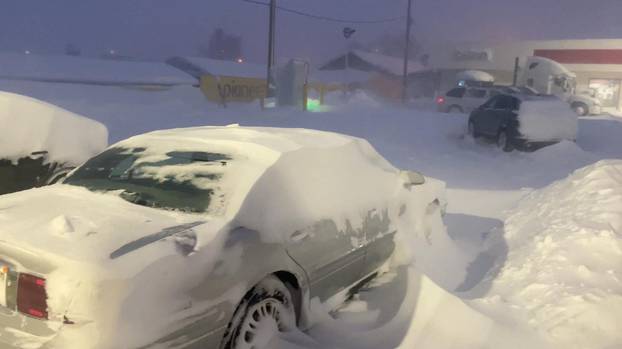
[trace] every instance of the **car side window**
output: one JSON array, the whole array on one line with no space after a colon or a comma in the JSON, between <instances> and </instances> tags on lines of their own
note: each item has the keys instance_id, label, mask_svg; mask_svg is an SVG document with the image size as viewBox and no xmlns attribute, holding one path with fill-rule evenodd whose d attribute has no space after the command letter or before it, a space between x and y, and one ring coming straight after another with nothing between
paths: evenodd
<instances>
[{"instance_id":1,"label":"car side window","mask_svg":"<svg viewBox=\"0 0 622 349\"><path fill-rule=\"evenodd\" d=\"M511 96L503 95L505 96L499 96L495 103L494 108L494 109L499 110L517 110L519 105L519 100Z\"/></svg>"},{"instance_id":2,"label":"car side window","mask_svg":"<svg viewBox=\"0 0 622 349\"><path fill-rule=\"evenodd\" d=\"M464 96L466 88L455 88L446 93L448 97L462 98Z\"/></svg>"},{"instance_id":3,"label":"car side window","mask_svg":"<svg viewBox=\"0 0 622 349\"><path fill-rule=\"evenodd\" d=\"M468 89L466 92L466 97L471 98L477 98L482 99L480 98L485 98L486 94L486 90L482 89Z\"/></svg>"}]
</instances>

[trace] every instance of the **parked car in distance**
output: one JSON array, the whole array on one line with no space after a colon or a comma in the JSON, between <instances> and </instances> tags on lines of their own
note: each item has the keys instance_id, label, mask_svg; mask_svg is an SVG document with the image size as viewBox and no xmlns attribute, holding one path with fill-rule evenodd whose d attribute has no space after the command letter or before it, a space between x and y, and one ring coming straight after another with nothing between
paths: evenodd
<instances>
[{"instance_id":1,"label":"parked car in distance","mask_svg":"<svg viewBox=\"0 0 622 349\"><path fill-rule=\"evenodd\" d=\"M231 349L266 348L274 333L312 326L311 300L322 302L374 275L395 251L395 234L433 234L441 228L445 203L442 183L411 171L401 171L389 164L366 140L327 132L299 129L246 128L233 125L229 127L202 127L152 132L117 143L71 172L61 184L0 196L0 348L17 349L25 338L48 349L173 348Z\"/></svg>"},{"instance_id":2,"label":"parked car in distance","mask_svg":"<svg viewBox=\"0 0 622 349\"><path fill-rule=\"evenodd\" d=\"M467 86L463 87L456 87L447 92L445 95L437 97L436 101L437 107L439 112L448 113L469 113L484 103L491 97L499 93L497 89L493 87L474 87Z\"/></svg>"},{"instance_id":3,"label":"parked car in distance","mask_svg":"<svg viewBox=\"0 0 622 349\"><path fill-rule=\"evenodd\" d=\"M483 137L495 141L498 146L505 151L519 150L530 151L565 140L575 141L578 125L577 116L566 103L553 96L537 96L500 94L492 98L471 113L468 120L468 133L475 138Z\"/></svg>"},{"instance_id":4,"label":"parked car in distance","mask_svg":"<svg viewBox=\"0 0 622 349\"><path fill-rule=\"evenodd\" d=\"M107 147L108 135L106 127L99 123L42 101L26 96L0 91L0 161L0 195L54 183L75 167Z\"/></svg>"}]
</instances>

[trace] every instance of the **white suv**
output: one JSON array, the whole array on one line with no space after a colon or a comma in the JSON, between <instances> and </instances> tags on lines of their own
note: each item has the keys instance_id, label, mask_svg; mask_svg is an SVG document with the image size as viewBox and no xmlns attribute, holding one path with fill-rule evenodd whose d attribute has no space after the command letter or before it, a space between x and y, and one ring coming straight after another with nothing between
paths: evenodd
<instances>
[{"instance_id":1,"label":"white suv","mask_svg":"<svg viewBox=\"0 0 622 349\"><path fill-rule=\"evenodd\" d=\"M446 113L469 113L484 103L492 97L500 93L497 88L491 87L456 87L447 92L444 96L437 97L436 102L438 106L438 111Z\"/></svg>"}]
</instances>

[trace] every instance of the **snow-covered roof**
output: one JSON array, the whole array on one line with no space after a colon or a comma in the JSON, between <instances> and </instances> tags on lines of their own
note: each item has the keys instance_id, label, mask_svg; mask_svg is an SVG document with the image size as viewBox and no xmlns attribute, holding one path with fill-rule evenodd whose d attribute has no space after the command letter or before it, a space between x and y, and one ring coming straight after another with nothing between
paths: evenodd
<instances>
[{"instance_id":1,"label":"snow-covered roof","mask_svg":"<svg viewBox=\"0 0 622 349\"><path fill-rule=\"evenodd\" d=\"M348 52L349 64L351 69L370 71L377 71L394 75L399 76L403 75L404 61L402 58L392 57L377 53L368 52L360 50L353 50ZM319 69L325 71L345 70L345 53L320 66ZM408 74L429 70L419 62L410 60L408 66Z\"/></svg>"},{"instance_id":2,"label":"snow-covered roof","mask_svg":"<svg viewBox=\"0 0 622 349\"><path fill-rule=\"evenodd\" d=\"M162 62L148 62L108 60L69 56L53 55L43 55L12 53L0 53L0 79L12 79L57 82L65 82L110 85L192 85L197 83L196 79L189 75Z\"/></svg>"},{"instance_id":3,"label":"snow-covered roof","mask_svg":"<svg viewBox=\"0 0 622 349\"><path fill-rule=\"evenodd\" d=\"M78 115L48 103L32 98L16 94L0 91L0 145L0 158L15 160L30 155L34 152L47 151L49 161L55 161L76 166L101 151L107 146L108 134L106 127L98 122Z\"/></svg>"},{"instance_id":4,"label":"snow-covered roof","mask_svg":"<svg viewBox=\"0 0 622 349\"><path fill-rule=\"evenodd\" d=\"M309 77L309 81L314 82L327 83L325 84L335 83L346 84L360 82L364 82L368 81L373 73L352 69L346 70L324 70L326 71L319 70L315 70L311 72Z\"/></svg>"},{"instance_id":5,"label":"snow-covered roof","mask_svg":"<svg viewBox=\"0 0 622 349\"><path fill-rule=\"evenodd\" d=\"M404 60L400 58L393 57L376 53L368 52L360 50L355 50L352 52L362 59L391 73L395 75L403 75L403 70ZM410 60L408 66L408 74L417 72L427 70L420 62Z\"/></svg>"},{"instance_id":6,"label":"snow-covered roof","mask_svg":"<svg viewBox=\"0 0 622 349\"><path fill-rule=\"evenodd\" d=\"M166 61L170 64L182 70L190 69L193 75L200 73L201 75L210 74L208 75L239 77L265 79L267 75L267 69L265 65L256 64L243 62L241 63L230 61L210 59L201 57L174 57Z\"/></svg>"}]
</instances>

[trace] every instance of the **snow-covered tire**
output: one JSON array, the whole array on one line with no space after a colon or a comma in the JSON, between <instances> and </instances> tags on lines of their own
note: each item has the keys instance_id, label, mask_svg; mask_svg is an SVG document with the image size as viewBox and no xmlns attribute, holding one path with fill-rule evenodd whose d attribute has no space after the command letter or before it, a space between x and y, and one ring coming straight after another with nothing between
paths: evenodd
<instances>
[{"instance_id":1,"label":"snow-covered tire","mask_svg":"<svg viewBox=\"0 0 622 349\"><path fill-rule=\"evenodd\" d=\"M238 306L223 338L222 349L268 349L271 339L279 332L288 332L296 328L296 315L295 307L290 289L274 276L269 276L256 285L252 290L248 292Z\"/></svg>"},{"instance_id":2,"label":"snow-covered tire","mask_svg":"<svg viewBox=\"0 0 622 349\"><path fill-rule=\"evenodd\" d=\"M497 141L496 139L497 146L505 152L510 152L514 150L514 148L509 137L508 136L506 131L502 130L498 133L497 137Z\"/></svg>"},{"instance_id":3,"label":"snow-covered tire","mask_svg":"<svg viewBox=\"0 0 622 349\"><path fill-rule=\"evenodd\" d=\"M580 116L584 116L588 115L589 111L589 107L586 104L582 103L574 103L572 104L572 108L576 113L576 114Z\"/></svg>"}]
</instances>

